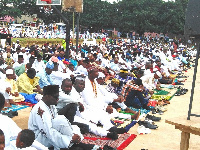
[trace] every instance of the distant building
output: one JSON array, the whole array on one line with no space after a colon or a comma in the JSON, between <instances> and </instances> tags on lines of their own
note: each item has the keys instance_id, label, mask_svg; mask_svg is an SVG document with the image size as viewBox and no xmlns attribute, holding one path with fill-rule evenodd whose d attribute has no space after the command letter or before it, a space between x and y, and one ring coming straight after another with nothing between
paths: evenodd
<instances>
[{"instance_id":1,"label":"distant building","mask_svg":"<svg viewBox=\"0 0 200 150\"><path fill-rule=\"evenodd\" d=\"M37 21L37 14L33 14L32 16L28 15L22 15L21 17L17 17L16 19L17 23L22 23L23 21L27 21L27 23L31 23L30 22L32 23Z\"/></svg>"},{"instance_id":2,"label":"distant building","mask_svg":"<svg viewBox=\"0 0 200 150\"><path fill-rule=\"evenodd\" d=\"M9 16L5 16L0 18L0 22L3 22L12 23L13 20L14 22L14 18Z\"/></svg>"}]
</instances>

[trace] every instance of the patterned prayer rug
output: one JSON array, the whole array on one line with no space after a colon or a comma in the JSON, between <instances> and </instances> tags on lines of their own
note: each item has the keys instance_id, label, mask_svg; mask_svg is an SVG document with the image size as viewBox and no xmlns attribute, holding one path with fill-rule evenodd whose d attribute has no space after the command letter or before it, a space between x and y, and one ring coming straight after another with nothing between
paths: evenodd
<instances>
[{"instance_id":1,"label":"patterned prayer rug","mask_svg":"<svg viewBox=\"0 0 200 150\"><path fill-rule=\"evenodd\" d=\"M118 150L122 150L128 146L136 137L138 135L126 133L117 135L119 136L117 140L111 140L110 138L98 136L95 135L90 133L86 133L88 134L84 134L84 140L83 138L82 143L91 144L99 145L99 146L103 148L104 145L108 145L109 146L117 149Z\"/></svg>"}]
</instances>

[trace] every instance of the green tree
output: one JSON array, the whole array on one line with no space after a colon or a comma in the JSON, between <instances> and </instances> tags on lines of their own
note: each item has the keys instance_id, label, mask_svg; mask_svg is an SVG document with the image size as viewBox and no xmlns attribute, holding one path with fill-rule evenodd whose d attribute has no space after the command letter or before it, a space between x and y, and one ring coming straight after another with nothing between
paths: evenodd
<instances>
[{"instance_id":1,"label":"green tree","mask_svg":"<svg viewBox=\"0 0 200 150\"><path fill-rule=\"evenodd\" d=\"M80 14L80 26L90 29L90 32L98 32L102 29L111 28L109 29L117 28L121 32L128 33L126 32L135 31L141 35L145 32L160 32L167 33L169 32L177 34L183 34L184 29L185 17L185 10L187 6L188 0L177 0L174 2L165 2L161 0L123 0L117 3L112 4L104 1L98 0L83 0L83 13ZM60 14L59 16L53 8L52 13L44 13L43 9L41 9L42 6L36 6L36 0L0 0L0 17L6 16L6 15L14 17L21 17L22 14L30 15L37 14L38 18L42 19L46 24L60 21ZM72 28L72 13L63 11L62 14L67 17ZM61 10L61 6L56 6L57 10ZM7 5L11 3L13 5ZM76 18L75 21L76 24Z\"/></svg>"},{"instance_id":2,"label":"green tree","mask_svg":"<svg viewBox=\"0 0 200 150\"><path fill-rule=\"evenodd\" d=\"M1 0L0 3L0 10L1 14L0 12L0 17L8 16L15 17L21 16L21 13L19 8L18 7L22 2L22 0Z\"/></svg>"}]
</instances>

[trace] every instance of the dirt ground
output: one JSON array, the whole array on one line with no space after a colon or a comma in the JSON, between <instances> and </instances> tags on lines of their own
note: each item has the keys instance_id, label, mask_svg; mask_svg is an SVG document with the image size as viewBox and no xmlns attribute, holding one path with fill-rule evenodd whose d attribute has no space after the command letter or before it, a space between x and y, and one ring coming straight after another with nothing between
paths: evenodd
<instances>
[{"instance_id":1,"label":"dirt ground","mask_svg":"<svg viewBox=\"0 0 200 150\"><path fill-rule=\"evenodd\" d=\"M188 92L184 95L178 96L174 96L170 102L172 103L165 106L168 110L162 115L156 114L156 116L158 116L162 118L160 122L155 122L159 127L155 130L151 130L150 134L140 135L137 133L138 123L129 130L129 133L135 134L137 135L136 139L131 142L125 149L126 150L139 150L143 149L148 150L176 150L180 149L181 131L177 129L175 129L175 126L170 124L166 123L165 122L166 119L175 118L177 118L177 120L182 119L187 119L189 107L192 84L193 80L194 68L190 68L187 72L183 73L187 76L189 76L183 86L183 87L188 89ZM200 83L199 78L200 80L200 67L198 66L197 70L194 94L192 109L192 113L199 114L200 116L200 105L199 101ZM19 116L13 118L13 119L18 125L20 127L23 129L27 128L28 119L31 108L30 107L19 111L18 110ZM189 150L199 150L200 148L200 137L196 135L192 134L190 134L190 139ZM191 115L191 121L194 120L197 122L200 122L200 118L195 117Z\"/></svg>"}]
</instances>

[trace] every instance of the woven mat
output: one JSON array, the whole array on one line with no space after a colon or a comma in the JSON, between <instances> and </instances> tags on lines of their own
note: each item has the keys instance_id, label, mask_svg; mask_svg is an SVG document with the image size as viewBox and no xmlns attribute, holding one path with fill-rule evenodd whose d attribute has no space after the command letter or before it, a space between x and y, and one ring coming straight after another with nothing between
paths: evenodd
<instances>
[{"instance_id":1,"label":"woven mat","mask_svg":"<svg viewBox=\"0 0 200 150\"><path fill-rule=\"evenodd\" d=\"M28 107L30 106L22 105L11 105L11 107L7 107L6 110L3 110L0 112L4 113L8 113L10 111L16 111L27 108Z\"/></svg>"},{"instance_id":2,"label":"woven mat","mask_svg":"<svg viewBox=\"0 0 200 150\"><path fill-rule=\"evenodd\" d=\"M80 142L88 144L93 144L98 145L103 148L104 145L108 145L109 146L117 149L118 150L122 150L128 146L136 137L138 135L126 133L117 135L119 136L117 140L111 140L110 138L98 136L95 135L90 133L86 133L88 134L84 134L84 139Z\"/></svg>"},{"instance_id":3,"label":"woven mat","mask_svg":"<svg viewBox=\"0 0 200 150\"><path fill-rule=\"evenodd\" d=\"M162 90L161 91L155 90L154 92L156 93L152 95L151 99L160 100L171 100L174 95L177 91L177 89L175 88L170 89L168 88L162 88Z\"/></svg>"}]
</instances>

